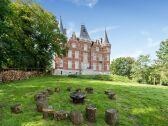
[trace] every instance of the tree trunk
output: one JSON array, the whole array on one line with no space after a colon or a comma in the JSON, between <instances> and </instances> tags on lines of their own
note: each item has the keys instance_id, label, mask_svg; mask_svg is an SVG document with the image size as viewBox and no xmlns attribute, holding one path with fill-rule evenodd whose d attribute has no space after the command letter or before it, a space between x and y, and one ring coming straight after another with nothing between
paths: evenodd
<instances>
[{"instance_id":1,"label":"tree trunk","mask_svg":"<svg viewBox=\"0 0 168 126\"><path fill-rule=\"evenodd\" d=\"M116 125L118 121L118 117L117 110L113 109L109 109L105 111L105 122L111 126L116 126Z\"/></svg>"},{"instance_id":2,"label":"tree trunk","mask_svg":"<svg viewBox=\"0 0 168 126\"><path fill-rule=\"evenodd\" d=\"M96 107L92 106L87 106L86 109L86 117L89 122L95 122L96 120Z\"/></svg>"}]
</instances>

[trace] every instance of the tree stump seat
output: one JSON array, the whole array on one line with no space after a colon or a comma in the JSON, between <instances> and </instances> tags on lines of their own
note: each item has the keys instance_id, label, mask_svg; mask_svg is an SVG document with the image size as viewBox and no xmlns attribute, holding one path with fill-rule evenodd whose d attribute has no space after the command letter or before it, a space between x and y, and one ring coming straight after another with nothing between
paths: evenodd
<instances>
[{"instance_id":1,"label":"tree stump seat","mask_svg":"<svg viewBox=\"0 0 168 126\"><path fill-rule=\"evenodd\" d=\"M74 110L70 112L70 120L71 120L73 124L77 124L78 125L83 123L84 119L82 113L78 110Z\"/></svg>"},{"instance_id":2,"label":"tree stump seat","mask_svg":"<svg viewBox=\"0 0 168 126\"><path fill-rule=\"evenodd\" d=\"M53 119L54 117L54 110L51 108L44 108L42 109L43 115L43 119Z\"/></svg>"},{"instance_id":3,"label":"tree stump seat","mask_svg":"<svg viewBox=\"0 0 168 126\"><path fill-rule=\"evenodd\" d=\"M59 121L60 120L64 120L68 118L70 113L70 112L63 110L59 110L61 111L56 111L54 115L54 118Z\"/></svg>"},{"instance_id":4,"label":"tree stump seat","mask_svg":"<svg viewBox=\"0 0 168 126\"><path fill-rule=\"evenodd\" d=\"M16 104L12 106L11 107L11 112L17 114L23 112L22 109L22 105L20 104Z\"/></svg>"},{"instance_id":5,"label":"tree stump seat","mask_svg":"<svg viewBox=\"0 0 168 126\"><path fill-rule=\"evenodd\" d=\"M48 100L39 100L37 101L36 102L36 107L38 112L43 112L43 108L44 109L48 108Z\"/></svg>"},{"instance_id":6,"label":"tree stump seat","mask_svg":"<svg viewBox=\"0 0 168 126\"><path fill-rule=\"evenodd\" d=\"M92 105L90 105L86 107L86 119L90 122L95 122L96 120L96 107Z\"/></svg>"},{"instance_id":7,"label":"tree stump seat","mask_svg":"<svg viewBox=\"0 0 168 126\"><path fill-rule=\"evenodd\" d=\"M92 87L88 87L84 89L86 90L85 91L90 94L93 94L93 88Z\"/></svg>"},{"instance_id":8,"label":"tree stump seat","mask_svg":"<svg viewBox=\"0 0 168 126\"><path fill-rule=\"evenodd\" d=\"M118 122L118 114L117 110L113 109L107 109L105 112L105 122L111 126L116 126Z\"/></svg>"},{"instance_id":9,"label":"tree stump seat","mask_svg":"<svg viewBox=\"0 0 168 126\"><path fill-rule=\"evenodd\" d=\"M84 98L85 100L86 94L83 92L74 92L70 94L70 96L73 101L73 103L77 104L80 103L84 103Z\"/></svg>"},{"instance_id":10,"label":"tree stump seat","mask_svg":"<svg viewBox=\"0 0 168 126\"><path fill-rule=\"evenodd\" d=\"M55 92L58 92L56 93L60 92L61 89L58 87L56 87L55 90Z\"/></svg>"},{"instance_id":11,"label":"tree stump seat","mask_svg":"<svg viewBox=\"0 0 168 126\"><path fill-rule=\"evenodd\" d=\"M72 87L67 87L67 91L71 92L72 91Z\"/></svg>"},{"instance_id":12,"label":"tree stump seat","mask_svg":"<svg viewBox=\"0 0 168 126\"><path fill-rule=\"evenodd\" d=\"M47 99L47 95L42 93L37 93L39 94L35 94L34 99L36 101L40 101L38 100L43 101Z\"/></svg>"},{"instance_id":13,"label":"tree stump seat","mask_svg":"<svg viewBox=\"0 0 168 126\"><path fill-rule=\"evenodd\" d=\"M48 91L48 94L51 95L55 92L50 88L47 88L46 91Z\"/></svg>"}]
</instances>

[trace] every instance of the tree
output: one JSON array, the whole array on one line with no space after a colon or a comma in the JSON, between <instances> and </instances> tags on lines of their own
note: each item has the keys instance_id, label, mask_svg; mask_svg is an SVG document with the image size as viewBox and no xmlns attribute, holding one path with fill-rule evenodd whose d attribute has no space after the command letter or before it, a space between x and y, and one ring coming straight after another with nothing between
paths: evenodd
<instances>
[{"instance_id":1,"label":"tree","mask_svg":"<svg viewBox=\"0 0 168 126\"><path fill-rule=\"evenodd\" d=\"M132 66L135 61L133 58L129 57L122 57L115 59L111 62L111 66L110 69L113 75L114 74L124 76L128 76L126 77L131 78L131 72Z\"/></svg>"},{"instance_id":2,"label":"tree","mask_svg":"<svg viewBox=\"0 0 168 126\"><path fill-rule=\"evenodd\" d=\"M151 63L150 56L148 55L140 55L136 61L137 62L134 62L132 69L132 78L139 82L140 83L149 83L150 81L150 77L149 79L151 71L151 66L150 68Z\"/></svg>"},{"instance_id":3,"label":"tree","mask_svg":"<svg viewBox=\"0 0 168 126\"><path fill-rule=\"evenodd\" d=\"M38 5L39 4L28 2L23 2L22 0L18 0L14 2L9 2L5 7L11 6L10 7L12 14L4 15L4 19L9 19L9 24L6 25L10 27L8 31L6 27L4 30L7 30L6 34L6 38L2 40L4 44L1 44L0 48L2 53L1 60L2 61L0 65L1 68L7 67L7 68L11 67L18 68L41 68L46 69L50 67L53 56L55 53L59 56L62 56L66 54L67 48L66 44L67 40L65 36L61 34L58 27L58 23L55 16L51 13L45 10ZM6 18L9 17L11 18Z\"/></svg>"},{"instance_id":4,"label":"tree","mask_svg":"<svg viewBox=\"0 0 168 126\"><path fill-rule=\"evenodd\" d=\"M159 83L166 85L168 85L168 40L164 40L166 41L163 41L160 43L160 47L158 51L155 53L157 53L158 61L157 61L159 73L160 74L161 82Z\"/></svg>"}]
</instances>

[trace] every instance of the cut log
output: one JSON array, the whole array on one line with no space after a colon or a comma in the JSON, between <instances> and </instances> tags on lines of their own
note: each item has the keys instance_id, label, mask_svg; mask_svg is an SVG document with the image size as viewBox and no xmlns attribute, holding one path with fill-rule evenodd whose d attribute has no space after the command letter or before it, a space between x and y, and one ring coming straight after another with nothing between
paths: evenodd
<instances>
[{"instance_id":1,"label":"cut log","mask_svg":"<svg viewBox=\"0 0 168 126\"><path fill-rule=\"evenodd\" d=\"M85 91L89 94L93 94L93 88L91 87L87 87L86 89L85 87Z\"/></svg>"},{"instance_id":2,"label":"cut log","mask_svg":"<svg viewBox=\"0 0 168 126\"><path fill-rule=\"evenodd\" d=\"M44 108L45 109L48 108L48 101L46 100L43 101L39 100L37 101L36 102L37 111L39 112L42 112Z\"/></svg>"},{"instance_id":3,"label":"cut log","mask_svg":"<svg viewBox=\"0 0 168 126\"><path fill-rule=\"evenodd\" d=\"M67 91L71 92L72 91L72 87L67 87Z\"/></svg>"},{"instance_id":4,"label":"cut log","mask_svg":"<svg viewBox=\"0 0 168 126\"><path fill-rule=\"evenodd\" d=\"M90 122L95 122L96 120L96 107L92 105L90 105L86 107L86 119Z\"/></svg>"},{"instance_id":5,"label":"cut log","mask_svg":"<svg viewBox=\"0 0 168 126\"><path fill-rule=\"evenodd\" d=\"M55 90L55 92L58 92L56 93L60 92L60 88L58 87L56 87Z\"/></svg>"},{"instance_id":6,"label":"cut log","mask_svg":"<svg viewBox=\"0 0 168 126\"><path fill-rule=\"evenodd\" d=\"M109 93L108 96L109 99L114 100L116 99L116 94L114 93Z\"/></svg>"},{"instance_id":7,"label":"cut log","mask_svg":"<svg viewBox=\"0 0 168 126\"><path fill-rule=\"evenodd\" d=\"M112 126L116 126L118 122L118 114L117 110L113 109L109 109L105 111L105 122L110 125Z\"/></svg>"},{"instance_id":8,"label":"cut log","mask_svg":"<svg viewBox=\"0 0 168 126\"><path fill-rule=\"evenodd\" d=\"M73 124L82 124L84 120L82 113L78 110L74 110L70 112L70 120L71 120Z\"/></svg>"},{"instance_id":9,"label":"cut log","mask_svg":"<svg viewBox=\"0 0 168 126\"><path fill-rule=\"evenodd\" d=\"M45 108L42 110L43 114L43 119L53 119L54 117L54 110L49 108Z\"/></svg>"},{"instance_id":10,"label":"cut log","mask_svg":"<svg viewBox=\"0 0 168 126\"><path fill-rule=\"evenodd\" d=\"M34 98L35 101L43 101L47 100L46 94L45 96L43 93L39 93L35 95Z\"/></svg>"},{"instance_id":11,"label":"cut log","mask_svg":"<svg viewBox=\"0 0 168 126\"><path fill-rule=\"evenodd\" d=\"M20 104L16 104L12 106L11 107L11 112L17 114L22 112L22 105Z\"/></svg>"},{"instance_id":12,"label":"cut log","mask_svg":"<svg viewBox=\"0 0 168 126\"><path fill-rule=\"evenodd\" d=\"M55 112L54 117L55 119L59 121L60 120L64 120L68 118L70 113L70 112L62 110Z\"/></svg>"},{"instance_id":13,"label":"cut log","mask_svg":"<svg viewBox=\"0 0 168 126\"><path fill-rule=\"evenodd\" d=\"M47 88L46 91L48 91L48 94L51 95L55 92L50 88Z\"/></svg>"}]
</instances>

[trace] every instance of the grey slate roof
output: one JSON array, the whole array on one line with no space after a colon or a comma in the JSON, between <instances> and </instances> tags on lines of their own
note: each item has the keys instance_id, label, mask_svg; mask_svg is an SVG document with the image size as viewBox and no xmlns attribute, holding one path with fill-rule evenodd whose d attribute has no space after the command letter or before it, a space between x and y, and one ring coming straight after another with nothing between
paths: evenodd
<instances>
[{"instance_id":1,"label":"grey slate roof","mask_svg":"<svg viewBox=\"0 0 168 126\"><path fill-rule=\"evenodd\" d=\"M86 28L85 25L81 25L80 38L83 39L87 40L91 40Z\"/></svg>"},{"instance_id":2,"label":"grey slate roof","mask_svg":"<svg viewBox=\"0 0 168 126\"><path fill-rule=\"evenodd\" d=\"M108 37L106 30L105 30L104 43L109 44L109 40Z\"/></svg>"},{"instance_id":3,"label":"grey slate roof","mask_svg":"<svg viewBox=\"0 0 168 126\"><path fill-rule=\"evenodd\" d=\"M66 29L64 29L61 17L60 16L59 25L59 29L62 34L66 35Z\"/></svg>"}]
</instances>

